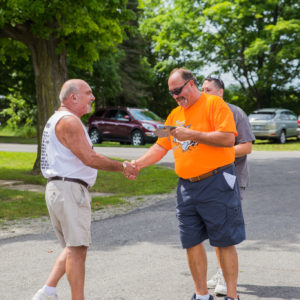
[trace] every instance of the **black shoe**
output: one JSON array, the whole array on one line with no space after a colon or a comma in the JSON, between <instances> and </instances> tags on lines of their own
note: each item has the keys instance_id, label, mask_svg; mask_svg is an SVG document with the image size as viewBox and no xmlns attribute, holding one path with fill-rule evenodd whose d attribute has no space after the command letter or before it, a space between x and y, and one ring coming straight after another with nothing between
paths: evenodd
<instances>
[{"instance_id":1,"label":"black shoe","mask_svg":"<svg viewBox=\"0 0 300 300\"><path fill-rule=\"evenodd\" d=\"M226 300L234 300L234 298L228 297L227 296L223 299ZM240 300L239 296L238 299L239 300Z\"/></svg>"},{"instance_id":2,"label":"black shoe","mask_svg":"<svg viewBox=\"0 0 300 300\"><path fill-rule=\"evenodd\" d=\"M191 299L192 300L196 300L196 294L194 293ZM209 297L209 300L214 300L214 298L211 294Z\"/></svg>"}]
</instances>

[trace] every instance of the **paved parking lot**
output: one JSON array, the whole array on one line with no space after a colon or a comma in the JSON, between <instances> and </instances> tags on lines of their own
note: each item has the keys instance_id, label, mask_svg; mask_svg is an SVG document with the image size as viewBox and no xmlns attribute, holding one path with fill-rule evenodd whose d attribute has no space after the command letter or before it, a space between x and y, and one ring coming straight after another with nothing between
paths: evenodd
<instances>
[{"instance_id":1,"label":"paved parking lot","mask_svg":"<svg viewBox=\"0 0 300 300\"><path fill-rule=\"evenodd\" d=\"M185 254L179 243L175 213L175 196L170 196L150 207L136 210L127 214L93 222L92 227L93 244L88 252L86 276L86 300L108 300L112 299L125 300L170 300L189 300L193 292L192 280L187 266ZM247 234L247 240L238 246L240 267L238 288L241 300L264 299L300 299L300 152L254 152L249 158L251 183L243 203ZM55 235L51 232L44 234L32 234L0 239L0 263L1 269L0 300L22 300L30 299L37 289L42 286L60 250ZM70 299L70 295L67 280L63 278L58 287L59 299ZM208 271L209 276L215 272L216 262L212 248L206 243L209 264ZM165 164L172 165L172 157ZM110 152L110 156L117 157L115 153ZM141 153L134 153L137 157Z\"/></svg>"}]
</instances>

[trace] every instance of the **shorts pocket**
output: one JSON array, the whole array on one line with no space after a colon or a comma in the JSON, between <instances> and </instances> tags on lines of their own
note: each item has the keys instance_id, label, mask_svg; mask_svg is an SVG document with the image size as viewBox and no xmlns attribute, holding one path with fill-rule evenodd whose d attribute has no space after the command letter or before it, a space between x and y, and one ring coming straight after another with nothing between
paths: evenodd
<instances>
[{"instance_id":1,"label":"shorts pocket","mask_svg":"<svg viewBox=\"0 0 300 300\"><path fill-rule=\"evenodd\" d=\"M86 194L85 190L83 186L79 184L72 184L72 189L73 197L75 200L79 208L80 207L89 207L89 197L86 196Z\"/></svg>"},{"instance_id":2,"label":"shorts pocket","mask_svg":"<svg viewBox=\"0 0 300 300\"><path fill-rule=\"evenodd\" d=\"M235 225L239 225L244 223L244 221L241 207L242 206L238 205L233 207L228 207L227 209L228 221Z\"/></svg>"}]
</instances>

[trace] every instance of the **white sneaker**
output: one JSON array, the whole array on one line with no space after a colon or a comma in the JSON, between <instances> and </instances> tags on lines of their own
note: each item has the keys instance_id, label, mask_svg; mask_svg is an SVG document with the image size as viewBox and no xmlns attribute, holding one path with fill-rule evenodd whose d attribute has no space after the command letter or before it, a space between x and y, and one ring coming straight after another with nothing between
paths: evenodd
<instances>
[{"instance_id":1,"label":"white sneaker","mask_svg":"<svg viewBox=\"0 0 300 300\"><path fill-rule=\"evenodd\" d=\"M225 295L226 297L227 293L227 286L224 278L222 273L221 272L216 286L214 291L216 295Z\"/></svg>"},{"instance_id":2,"label":"white sneaker","mask_svg":"<svg viewBox=\"0 0 300 300\"><path fill-rule=\"evenodd\" d=\"M213 274L213 277L209 280L207 282L207 287L210 288L215 288L217 286L220 276L223 277L222 272L219 268L217 272L214 276Z\"/></svg>"},{"instance_id":3,"label":"white sneaker","mask_svg":"<svg viewBox=\"0 0 300 300\"><path fill-rule=\"evenodd\" d=\"M44 289L40 289L33 297L32 300L58 300L58 298L57 294L51 295L53 296L49 296L42 290Z\"/></svg>"}]
</instances>

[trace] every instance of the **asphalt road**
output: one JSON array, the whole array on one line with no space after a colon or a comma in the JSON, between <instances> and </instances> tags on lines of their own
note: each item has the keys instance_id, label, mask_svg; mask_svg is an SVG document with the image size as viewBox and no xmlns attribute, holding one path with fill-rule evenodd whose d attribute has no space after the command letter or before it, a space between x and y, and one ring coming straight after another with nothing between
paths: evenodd
<instances>
[{"instance_id":1,"label":"asphalt road","mask_svg":"<svg viewBox=\"0 0 300 300\"><path fill-rule=\"evenodd\" d=\"M86 268L86 300L108 300L112 299L125 300L189 300L193 292L193 284L186 261L185 251L180 248L175 213L175 198L171 197L166 200L144 209L139 209L128 214L94 222L92 226L92 234L93 244L88 253ZM251 185L248 189L243 204L247 235L247 240L238 246L240 267L238 289L241 299L300 299L300 152L254 152L249 158ZM53 233L47 234L26 235L0 240L0 300L28 300L44 283L61 249ZM146 150L123 148L100 148L101 153L114 157L120 157L128 159L135 158ZM206 243L208 255L208 276L212 275L217 267L213 249ZM69 287L65 278L59 283L58 290L60 299L70 299ZM165 159L164 164L172 165L172 155Z\"/></svg>"}]
</instances>

